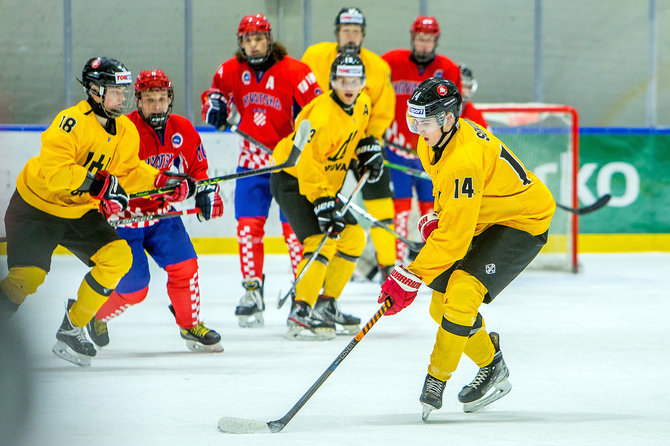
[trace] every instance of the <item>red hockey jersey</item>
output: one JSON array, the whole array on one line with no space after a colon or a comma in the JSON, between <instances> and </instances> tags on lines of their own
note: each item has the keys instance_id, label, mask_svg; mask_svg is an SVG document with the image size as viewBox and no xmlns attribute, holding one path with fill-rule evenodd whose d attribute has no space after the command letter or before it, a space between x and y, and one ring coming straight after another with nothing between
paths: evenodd
<instances>
[{"instance_id":1,"label":"red hockey jersey","mask_svg":"<svg viewBox=\"0 0 670 446\"><path fill-rule=\"evenodd\" d=\"M407 101L421 82L431 77L439 77L454 82L459 89L461 89L461 78L459 66L450 59L441 55L436 55L435 59L420 72L419 66L410 59L411 51L407 49L395 49L381 55L391 68L391 78L396 96L396 104L395 117L385 136L388 141L416 150L418 135L410 132L407 126L406 117ZM402 157L409 158L417 158L413 154L391 146L390 150Z\"/></svg>"},{"instance_id":2,"label":"red hockey jersey","mask_svg":"<svg viewBox=\"0 0 670 446\"><path fill-rule=\"evenodd\" d=\"M155 130L141 117L138 111L134 111L127 116L136 125L140 138L139 157L148 164L162 171L166 170L187 174L197 180L208 179L208 166L206 154L200 136L188 119L179 115L173 114L168 118L162 142ZM159 200L143 199L133 199L130 203L128 209L117 216L121 219L151 213L162 213L171 209L170 204ZM147 226L157 221L128 225L132 227L140 227Z\"/></svg>"},{"instance_id":3,"label":"red hockey jersey","mask_svg":"<svg viewBox=\"0 0 670 446\"><path fill-rule=\"evenodd\" d=\"M314 75L307 65L286 55L282 60L275 62L258 80L255 72L246 61L240 62L234 57L222 63L213 77L212 87L220 90L228 100L232 100L240 115L239 129L272 150L281 139L294 132L294 119L299 111L321 92ZM239 166L254 169L270 165L271 156L254 145L242 140L240 146Z\"/></svg>"},{"instance_id":4,"label":"red hockey jersey","mask_svg":"<svg viewBox=\"0 0 670 446\"><path fill-rule=\"evenodd\" d=\"M486 129L490 128L489 127L487 122L480 110L478 110L470 101L464 105L461 115L461 118L464 118L474 122Z\"/></svg>"}]
</instances>

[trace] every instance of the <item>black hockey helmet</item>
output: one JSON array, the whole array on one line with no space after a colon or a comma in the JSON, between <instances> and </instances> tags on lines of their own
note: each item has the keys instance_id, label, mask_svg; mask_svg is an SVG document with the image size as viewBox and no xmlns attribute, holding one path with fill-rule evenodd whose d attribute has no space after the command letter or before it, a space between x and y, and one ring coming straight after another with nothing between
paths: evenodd
<instances>
[{"instance_id":1,"label":"black hockey helmet","mask_svg":"<svg viewBox=\"0 0 670 446\"><path fill-rule=\"evenodd\" d=\"M339 53L331 65L330 74L330 82L332 86L337 77L342 77L361 78L361 83L360 88L364 87L366 78L365 67L361 59L357 54L347 53Z\"/></svg>"},{"instance_id":2,"label":"black hockey helmet","mask_svg":"<svg viewBox=\"0 0 670 446\"><path fill-rule=\"evenodd\" d=\"M93 107L95 113L104 117L115 118L120 116L129 107L132 102L132 74L123 63L113 58L103 57L96 57L88 60L83 68L80 82L83 86L85 91L88 96L97 96L103 99L99 108ZM120 109L107 109L104 105L104 100L108 87L123 87L124 99ZM97 90L91 89L92 85L97 85Z\"/></svg>"},{"instance_id":3,"label":"black hockey helmet","mask_svg":"<svg viewBox=\"0 0 670 446\"><path fill-rule=\"evenodd\" d=\"M452 112L456 121L462 112L462 97L457 87L453 82L437 77L432 77L420 83L407 102L407 119L410 130L416 133L416 125L417 120L424 120L433 116L440 127L445 124L447 113Z\"/></svg>"}]
</instances>

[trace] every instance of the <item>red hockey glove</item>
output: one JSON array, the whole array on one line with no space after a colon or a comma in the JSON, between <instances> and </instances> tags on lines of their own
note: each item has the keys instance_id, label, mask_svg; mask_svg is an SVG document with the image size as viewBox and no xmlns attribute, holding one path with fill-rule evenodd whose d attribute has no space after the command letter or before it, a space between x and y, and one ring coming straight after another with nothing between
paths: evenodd
<instances>
[{"instance_id":1,"label":"red hockey glove","mask_svg":"<svg viewBox=\"0 0 670 446\"><path fill-rule=\"evenodd\" d=\"M368 183L376 183L382 177L384 166L384 159L382 153L382 147L377 139L373 136L369 136L360 140L356 149L355 154L358 160L357 172L360 178L366 171L370 171L370 175L368 179Z\"/></svg>"},{"instance_id":2,"label":"red hockey glove","mask_svg":"<svg viewBox=\"0 0 670 446\"><path fill-rule=\"evenodd\" d=\"M200 222L223 216L223 202L218 192L220 187L216 184L211 184L209 185L198 185L195 198L196 207L200 208L201 212L197 216Z\"/></svg>"},{"instance_id":3,"label":"red hockey glove","mask_svg":"<svg viewBox=\"0 0 670 446\"><path fill-rule=\"evenodd\" d=\"M408 271L403 266L396 266L381 287L381 292L378 299L378 303L383 303L387 298L391 298L392 302L392 306L386 311L385 315L392 315L397 313L411 304L417 295L418 290L422 283L420 277Z\"/></svg>"},{"instance_id":4,"label":"red hockey glove","mask_svg":"<svg viewBox=\"0 0 670 446\"><path fill-rule=\"evenodd\" d=\"M201 112L201 117L203 121L221 131L225 130L228 126L227 121L228 113L227 104L223 95L219 90L211 88L201 94L202 109Z\"/></svg>"},{"instance_id":5,"label":"red hockey glove","mask_svg":"<svg viewBox=\"0 0 670 446\"><path fill-rule=\"evenodd\" d=\"M422 216L419 220L417 226L419 232L424 242L428 239L433 230L437 228L439 220L438 214L434 211L429 213Z\"/></svg>"},{"instance_id":6,"label":"red hockey glove","mask_svg":"<svg viewBox=\"0 0 670 446\"><path fill-rule=\"evenodd\" d=\"M107 218L122 211L128 207L129 201L129 197L119 183L117 178L107 171L102 170L97 172L94 176L89 173L84 183L78 190L88 191L93 198L100 200L99 208L101 213Z\"/></svg>"},{"instance_id":7,"label":"red hockey glove","mask_svg":"<svg viewBox=\"0 0 670 446\"><path fill-rule=\"evenodd\" d=\"M196 183L194 179L187 175L182 173L177 173L166 171L162 171L157 176L154 183L157 188L174 187L174 191L163 196L164 200L168 202L177 202L182 201L193 196L196 188Z\"/></svg>"}]
</instances>

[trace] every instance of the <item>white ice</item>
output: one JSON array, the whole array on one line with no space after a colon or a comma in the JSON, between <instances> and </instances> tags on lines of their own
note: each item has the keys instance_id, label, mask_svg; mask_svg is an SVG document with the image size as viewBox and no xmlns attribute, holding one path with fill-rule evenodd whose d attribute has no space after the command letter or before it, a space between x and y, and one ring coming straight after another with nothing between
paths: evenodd
<instances>
[{"instance_id":1,"label":"white ice","mask_svg":"<svg viewBox=\"0 0 670 446\"><path fill-rule=\"evenodd\" d=\"M670 392L668 387L670 296L666 274L670 274L670 254L582 255L582 274L526 272L491 304L482 308L488 330L498 331L513 387L510 394L477 414L464 414L456 393L475 376L476 368L466 356L445 389L444 405L423 424L418 399L437 327L427 314L429 294L425 289L412 306L395 316L381 319L280 434L226 435L216 429L222 415L269 422L284 416L351 340L350 336L324 342L299 342L283 340L288 305L278 311L274 305L280 289L286 291L290 284L287 256L266 256L266 326L261 329L239 329L233 311L242 292L237 256L206 256L200 257L201 315L206 325L223 333L224 354L195 354L187 351L168 308L164 273L155 268L148 298L109 324L111 344L99 352L90 368L79 368L51 354L67 297L73 297L87 269L72 256L56 256L45 284L20 309L12 322L19 325L29 345L34 391L21 445L103 446L108 445L378 445L657 445L670 443ZM378 284L349 283L340 301L342 309L367 320L377 311Z\"/></svg>"}]
</instances>

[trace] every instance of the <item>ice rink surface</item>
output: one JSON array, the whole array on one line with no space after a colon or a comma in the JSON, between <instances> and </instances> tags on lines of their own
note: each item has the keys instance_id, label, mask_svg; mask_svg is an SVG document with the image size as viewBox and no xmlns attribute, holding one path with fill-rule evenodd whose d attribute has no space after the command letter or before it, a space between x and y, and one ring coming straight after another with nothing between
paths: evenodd
<instances>
[{"instance_id":1,"label":"ice rink surface","mask_svg":"<svg viewBox=\"0 0 670 446\"><path fill-rule=\"evenodd\" d=\"M72 256L57 256L44 285L26 301L12 321L28 345L32 387L24 434L16 445L42 446L171 445L465 445L658 445L670 443L670 387L666 382L670 356L669 325L670 315L670 254L582 255L583 273L527 272L482 310L488 329L499 333L513 388L510 394L478 413L464 414L456 393L475 376L477 369L466 356L445 389L443 409L433 412L428 423L421 422L419 398L437 326L428 316L429 292L424 287L413 305L399 314L381 319L280 434L235 435L218 432L217 423L222 415L268 421L283 417L352 339L344 336L327 342L289 341L283 339L288 308L276 309L277 294L290 288L288 257L276 255L266 257L266 325L261 329L239 329L233 311L242 292L237 256L206 256L200 257L201 315L206 325L222 333L225 352L218 354L195 354L187 351L168 308L164 273L155 268L148 298L109 324L111 344L99 352L90 368L79 368L51 354L67 297L73 297L87 269ZM347 286L340 302L341 309L367 320L377 311L378 284L353 282ZM11 358L4 358L4 367L13 366Z\"/></svg>"}]
</instances>

